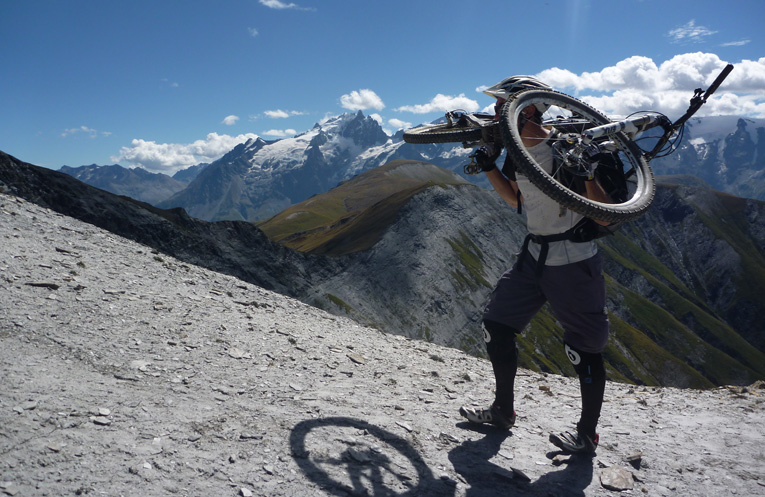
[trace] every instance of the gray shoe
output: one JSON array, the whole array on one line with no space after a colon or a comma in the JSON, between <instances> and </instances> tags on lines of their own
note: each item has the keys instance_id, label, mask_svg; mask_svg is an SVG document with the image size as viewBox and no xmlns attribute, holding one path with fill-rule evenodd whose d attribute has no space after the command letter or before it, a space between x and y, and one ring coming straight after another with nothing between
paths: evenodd
<instances>
[{"instance_id":1,"label":"gray shoe","mask_svg":"<svg viewBox=\"0 0 765 497\"><path fill-rule=\"evenodd\" d=\"M564 432L560 434L550 434L549 441L567 453L587 453L591 454L596 452L599 440L599 435L596 433L594 439L586 435L579 433Z\"/></svg>"},{"instance_id":2,"label":"gray shoe","mask_svg":"<svg viewBox=\"0 0 765 497\"><path fill-rule=\"evenodd\" d=\"M493 405L488 408L482 409L477 409L470 407L461 407L459 411L461 416L465 417L469 422L477 424L490 424L502 429L509 429L515 424L516 418L516 413L514 412L509 416L504 414L499 407Z\"/></svg>"}]
</instances>

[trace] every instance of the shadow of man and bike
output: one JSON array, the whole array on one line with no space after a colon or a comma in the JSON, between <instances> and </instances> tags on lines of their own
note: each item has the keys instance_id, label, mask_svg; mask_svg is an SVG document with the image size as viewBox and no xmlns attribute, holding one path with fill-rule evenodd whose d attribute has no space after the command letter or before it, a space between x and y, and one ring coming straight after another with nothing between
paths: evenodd
<instances>
[{"instance_id":1,"label":"shadow of man and bike","mask_svg":"<svg viewBox=\"0 0 765 497\"><path fill-rule=\"evenodd\" d=\"M409 440L363 420L347 417L331 417L301 421L293 429L289 440L294 459L307 478L331 495L404 496L459 496L479 497L504 496L583 496L593 477L592 457L570 457L562 470L550 472L531 482L521 471L492 462L505 440L512 436L512 432L458 422L457 427L483 434L483 438L467 440L449 450L448 458L459 477L465 484L457 488L457 482L447 477L436 477L415 446L418 442ZM546 455L550 459L561 452L551 452Z\"/></svg>"}]
</instances>

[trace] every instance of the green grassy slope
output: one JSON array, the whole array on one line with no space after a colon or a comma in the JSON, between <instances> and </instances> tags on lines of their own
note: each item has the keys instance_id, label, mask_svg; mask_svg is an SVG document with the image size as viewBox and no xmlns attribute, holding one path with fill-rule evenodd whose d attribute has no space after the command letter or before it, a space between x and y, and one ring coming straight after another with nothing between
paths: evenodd
<instances>
[{"instance_id":1,"label":"green grassy slope","mask_svg":"<svg viewBox=\"0 0 765 497\"><path fill-rule=\"evenodd\" d=\"M324 255L337 256L367 249L376 243L389 224L393 222L398 211L412 196L430 186L462 184L467 182L449 172L426 163L411 161L397 160L358 176L344 183L327 193L315 196L291 207L258 225L269 238L298 251Z\"/></svg>"}]
</instances>

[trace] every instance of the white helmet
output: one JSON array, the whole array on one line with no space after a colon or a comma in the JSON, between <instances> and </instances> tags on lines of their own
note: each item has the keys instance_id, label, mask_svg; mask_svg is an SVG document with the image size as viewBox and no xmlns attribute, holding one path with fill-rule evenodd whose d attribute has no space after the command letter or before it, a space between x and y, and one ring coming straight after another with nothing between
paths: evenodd
<instances>
[{"instance_id":1,"label":"white helmet","mask_svg":"<svg viewBox=\"0 0 765 497\"><path fill-rule=\"evenodd\" d=\"M512 95L520 91L528 89L553 89L549 86L532 77L520 75L507 78L483 91L485 93L496 98L501 98L506 100Z\"/></svg>"}]
</instances>

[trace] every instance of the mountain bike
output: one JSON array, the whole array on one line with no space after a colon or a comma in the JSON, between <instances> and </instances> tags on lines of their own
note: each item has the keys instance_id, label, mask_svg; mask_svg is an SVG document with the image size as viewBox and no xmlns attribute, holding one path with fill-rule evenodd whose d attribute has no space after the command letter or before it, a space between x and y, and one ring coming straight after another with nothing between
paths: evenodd
<instances>
[{"instance_id":1,"label":"mountain bike","mask_svg":"<svg viewBox=\"0 0 765 497\"><path fill-rule=\"evenodd\" d=\"M460 142L467 148L474 148L491 142L503 145L516 169L545 194L563 206L590 218L615 223L625 222L643 215L652 203L655 192L654 178L649 163L652 159L669 155L678 148L683 136L684 125L718 88L734 67L729 63L706 90L696 89L685 114L673 122L661 113L650 111L639 112L620 120L613 121L591 106L573 97L553 90L537 89L526 90L513 95L503 106L499 116L453 111L447 113L443 122L415 127L404 132L404 141L411 143L437 143ZM546 143L553 148L553 170L546 170L533 159L521 139L522 112L529 104L544 110L541 124L549 134ZM595 177L614 203L597 202L584 197L583 180ZM465 174L477 174L481 172L472 154L472 162L464 167ZM655 129L662 131L657 135L647 130Z\"/></svg>"}]
</instances>

